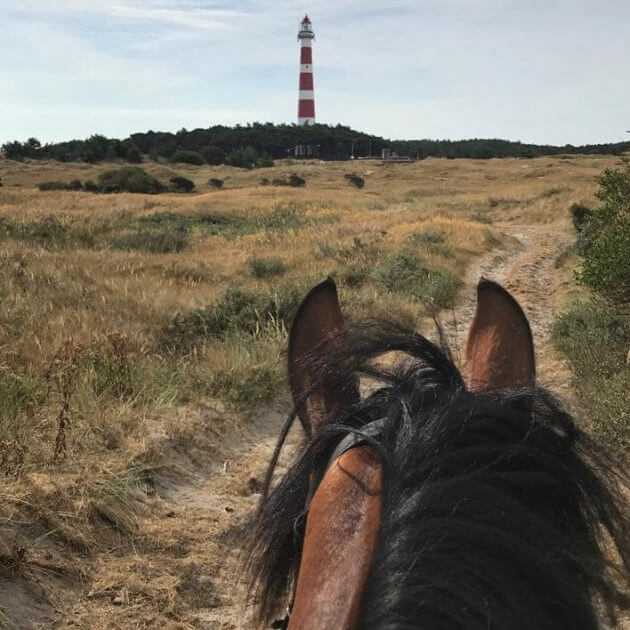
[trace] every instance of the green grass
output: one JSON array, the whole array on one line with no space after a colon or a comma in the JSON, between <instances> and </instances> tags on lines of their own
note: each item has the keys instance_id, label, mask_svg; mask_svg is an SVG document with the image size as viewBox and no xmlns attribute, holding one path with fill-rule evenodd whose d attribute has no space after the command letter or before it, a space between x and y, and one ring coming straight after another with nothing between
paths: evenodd
<instances>
[{"instance_id":1,"label":"green grass","mask_svg":"<svg viewBox=\"0 0 630 630\"><path fill-rule=\"evenodd\" d=\"M155 230L141 228L134 232L111 237L109 241L110 248L126 251L143 251L151 253L158 253L163 254L180 252L188 246L188 230L184 227L180 226L174 229L167 228Z\"/></svg>"},{"instance_id":2,"label":"green grass","mask_svg":"<svg viewBox=\"0 0 630 630\"><path fill-rule=\"evenodd\" d=\"M294 203L284 203L276 205L270 213L253 217L207 212L200 212L188 215L169 212L159 212L143 216L138 220L142 223L151 225L172 226L178 226L198 229L207 234L233 237L244 236L261 232L282 232L299 229L303 227L333 222L339 219L333 216L315 217L306 217L302 206Z\"/></svg>"},{"instance_id":3,"label":"green grass","mask_svg":"<svg viewBox=\"0 0 630 630\"><path fill-rule=\"evenodd\" d=\"M206 338L226 339L232 336L244 334L254 336L267 326L270 321L274 321L285 326L289 325L306 291L307 283L294 284L288 283L271 289L256 291L232 287L226 290L219 300L205 307L179 314L160 332L159 347L165 351L180 354L189 352Z\"/></svg>"},{"instance_id":4,"label":"green grass","mask_svg":"<svg viewBox=\"0 0 630 630\"><path fill-rule=\"evenodd\" d=\"M269 258L253 257L248 260L246 264L248 270L251 275L257 278L265 278L277 276L283 274L287 269L287 267L281 258Z\"/></svg>"},{"instance_id":5,"label":"green grass","mask_svg":"<svg viewBox=\"0 0 630 630\"><path fill-rule=\"evenodd\" d=\"M387 255L374 272L374 278L380 282L386 290L397 292L417 299L426 305L436 308L448 308L453 306L461 281L455 274L447 270L431 266L416 253L408 249L401 249Z\"/></svg>"},{"instance_id":6,"label":"green grass","mask_svg":"<svg viewBox=\"0 0 630 630\"><path fill-rule=\"evenodd\" d=\"M96 242L94 234L85 227L79 227L63 223L57 217L51 216L36 221L28 222L13 222L0 216L0 239L12 239L48 249L81 248L93 248Z\"/></svg>"},{"instance_id":7,"label":"green grass","mask_svg":"<svg viewBox=\"0 0 630 630\"><path fill-rule=\"evenodd\" d=\"M630 318L627 313L610 306L598 299L576 305L556 319L551 333L555 346L569 359L575 375L575 388L588 414L588 418L596 435L615 446L625 449L630 448L630 344Z\"/></svg>"}]
</instances>

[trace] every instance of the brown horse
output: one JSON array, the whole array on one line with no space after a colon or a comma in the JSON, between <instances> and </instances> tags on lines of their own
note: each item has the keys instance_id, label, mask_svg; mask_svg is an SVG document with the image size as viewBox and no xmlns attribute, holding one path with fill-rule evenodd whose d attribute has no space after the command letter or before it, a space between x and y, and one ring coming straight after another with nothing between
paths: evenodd
<instances>
[{"instance_id":1,"label":"brown horse","mask_svg":"<svg viewBox=\"0 0 630 630\"><path fill-rule=\"evenodd\" d=\"M422 336L390 324L366 325L347 331L332 279L315 287L303 301L292 326L289 344L289 379L295 407L285 426L268 473L267 486L252 528L250 564L260 622L270 622L287 603L291 612L273 627L306 630L368 628L485 629L596 629L604 614L610 624L628 603L627 590L630 555L627 509L623 496L629 480L617 457L590 439L547 391L536 387L534 349L528 320L514 298L497 284L484 280L479 283L477 311L469 333L466 354L467 376L465 380L446 353ZM294 464L273 490L269 489L272 471L289 428L297 415L307 438ZM391 350L406 354L408 360L396 369L386 369L374 360ZM361 374L384 384L362 400L357 386Z\"/></svg>"}]
</instances>

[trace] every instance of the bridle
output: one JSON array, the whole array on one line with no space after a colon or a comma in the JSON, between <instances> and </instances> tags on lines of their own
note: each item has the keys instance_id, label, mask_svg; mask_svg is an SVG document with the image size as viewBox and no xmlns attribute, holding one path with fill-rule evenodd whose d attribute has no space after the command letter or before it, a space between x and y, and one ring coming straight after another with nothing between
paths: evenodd
<instances>
[{"instance_id":1,"label":"bridle","mask_svg":"<svg viewBox=\"0 0 630 630\"><path fill-rule=\"evenodd\" d=\"M335 461L347 452L356 447L370 443L372 439L381 435L385 422L385 417L368 423L355 432L347 433L336 447L324 465L320 466L310 480L309 489L305 503L305 507L299 518L301 520L307 516L311 502L324 477ZM286 615L282 618L272 622L271 628L281 630L287 630L295 598L300 565L300 556L296 554L294 561L294 580L290 604L288 605Z\"/></svg>"}]
</instances>

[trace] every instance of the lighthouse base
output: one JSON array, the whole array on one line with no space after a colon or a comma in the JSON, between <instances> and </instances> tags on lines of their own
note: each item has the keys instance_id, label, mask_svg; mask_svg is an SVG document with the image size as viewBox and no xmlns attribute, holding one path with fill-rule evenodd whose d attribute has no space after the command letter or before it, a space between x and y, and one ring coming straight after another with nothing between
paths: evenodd
<instances>
[{"instance_id":1,"label":"lighthouse base","mask_svg":"<svg viewBox=\"0 0 630 630\"><path fill-rule=\"evenodd\" d=\"M302 117L298 118L298 125L301 126L311 126L315 124L315 118L313 117Z\"/></svg>"}]
</instances>

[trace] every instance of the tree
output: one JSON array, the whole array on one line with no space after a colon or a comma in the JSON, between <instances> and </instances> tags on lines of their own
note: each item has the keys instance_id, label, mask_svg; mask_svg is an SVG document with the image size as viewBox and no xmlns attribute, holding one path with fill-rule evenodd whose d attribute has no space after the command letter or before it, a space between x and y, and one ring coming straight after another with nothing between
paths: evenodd
<instances>
[{"instance_id":1,"label":"tree","mask_svg":"<svg viewBox=\"0 0 630 630\"><path fill-rule=\"evenodd\" d=\"M131 163L142 163L142 156L139 150L135 145L131 145L128 149L126 155L126 160Z\"/></svg>"},{"instance_id":2,"label":"tree","mask_svg":"<svg viewBox=\"0 0 630 630\"><path fill-rule=\"evenodd\" d=\"M195 151L179 150L172 156L171 161L175 163L184 163L196 165L204 165L204 159L201 154Z\"/></svg>"},{"instance_id":3,"label":"tree","mask_svg":"<svg viewBox=\"0 0 630 630\"><path fill-rule=\"evenodd\" d=\"M12 141L2 145L2 150L6 158L10 160L21 161L26 157L26 151L24 145L18 141Z\"/></svg>"},{"instance_id":4,"label":"tree","mask_svg":"<svg viewBox=\"0 0 630 630\"><path fill-rule=\"evenodd\" d=\"M214 145L208 145L201 150L201 154L207 164L212 165L219 165L224 163L226 159L226 154L218 147Z\"/></svg>"}]
</instances>

